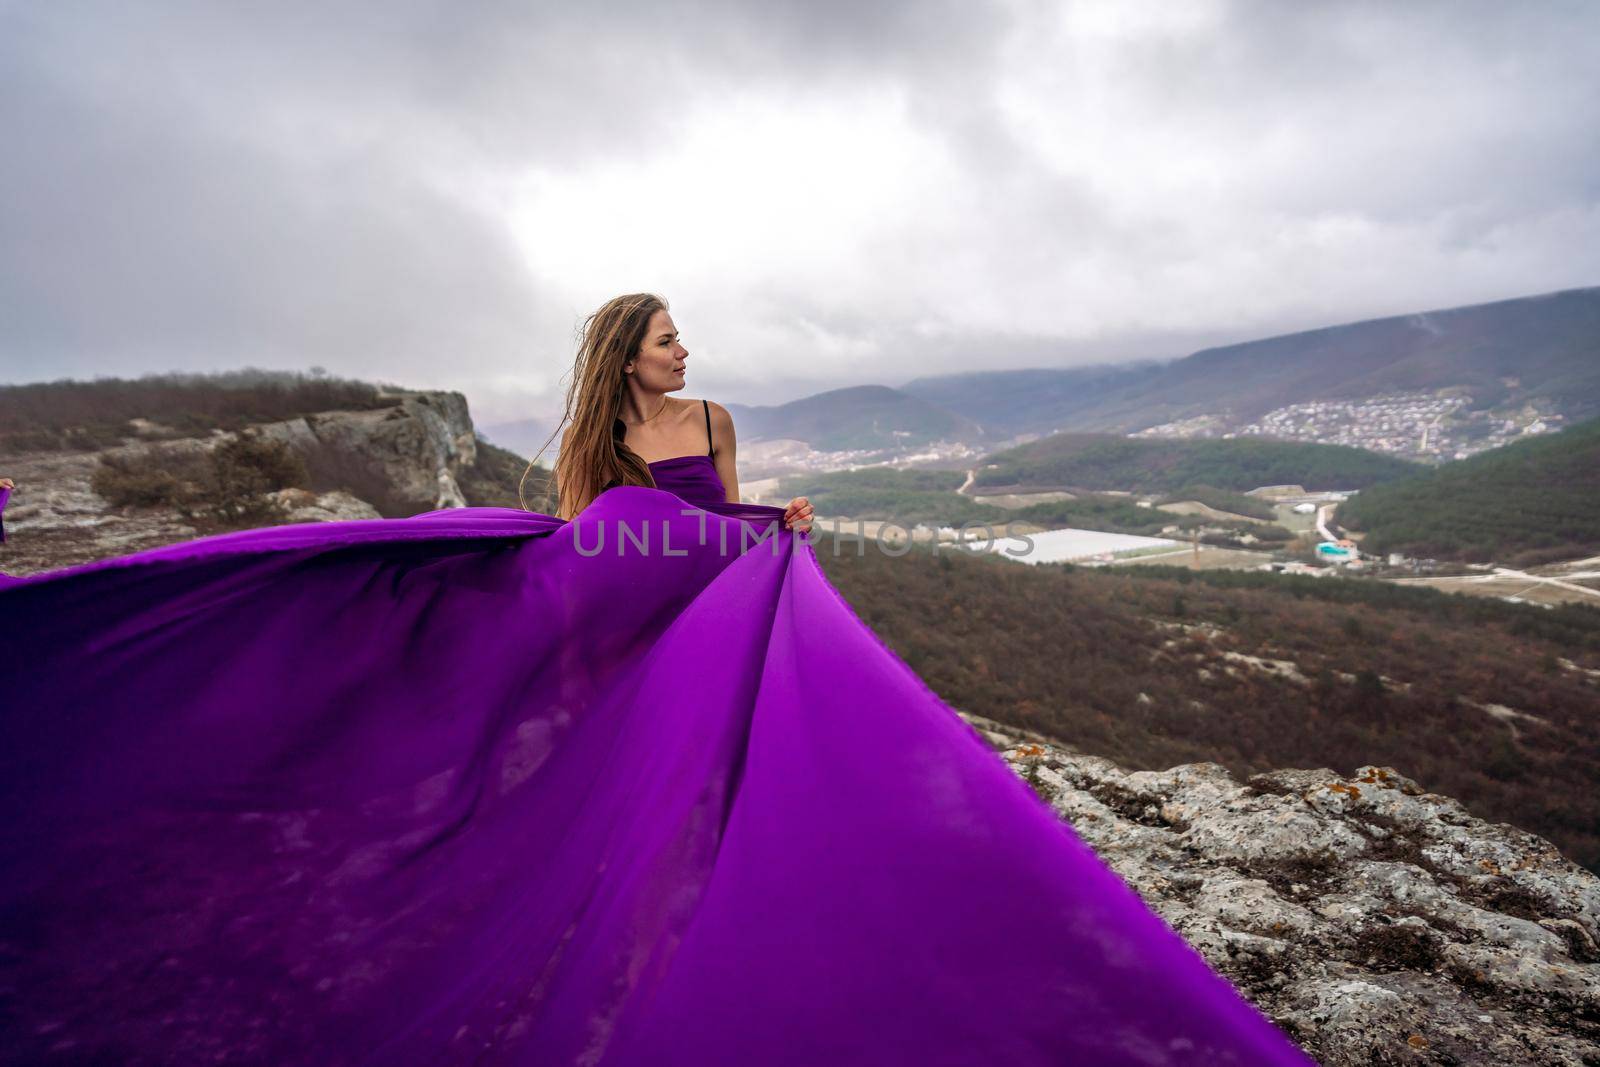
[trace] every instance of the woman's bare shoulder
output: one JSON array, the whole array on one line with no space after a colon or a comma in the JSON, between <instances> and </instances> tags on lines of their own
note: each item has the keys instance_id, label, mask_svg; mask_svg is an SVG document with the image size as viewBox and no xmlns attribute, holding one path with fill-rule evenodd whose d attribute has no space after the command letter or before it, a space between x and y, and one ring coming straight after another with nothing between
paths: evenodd
<instances>
[{"instance_id":1,"label":"woman's bare shoulder","mask_svg":"<svg viewBox=\"0 0 1600 1067\"><path fill-rule=\"evenodd\" d=\"M731 413L722 405L717 402L707 399L705 403L709 410L713 429L723 431L730 435L734 432L734 423Z\"/></svg>"}]
</instances>

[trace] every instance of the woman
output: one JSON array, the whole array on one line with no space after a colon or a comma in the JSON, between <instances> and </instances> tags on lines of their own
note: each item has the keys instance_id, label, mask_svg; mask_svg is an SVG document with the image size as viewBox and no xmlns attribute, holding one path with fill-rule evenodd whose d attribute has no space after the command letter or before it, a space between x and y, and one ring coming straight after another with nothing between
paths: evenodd
<instances>
[{"instance_id":1,"label":"woman","mask_svg":"<svg viewBox=\"0 0 1600 1067\"><path fill-rule=\"evenodd\" d=\"M587 319L567 395L563 423L572 422L564 434L555 473L561 500L554 513L563 518L575 517L603 489L619 485L657 486L659 476L674 484L717 485L728 503L740 502L736 468L736 437L731 416L722 405L673 399L666 394L684 388L687 354L664 299L652 294L631 294L610 300ZM783 514L784 529L809 530L813 513L807 497L791 499Z\"/></svg>"},{"instance_id":2,"label":"woman","mask_svg":"<svg viewBox=\"0 0 1600 1067\"><path fill-rule=\"evenodd\" d=\"M685 360L663 308L630 296L593 316L581 352L558 475L563 516L495 507L246 531L20 579L0 590L0 1062L319 1064L1306 1064L1311 1062L1149 910L854 613L823 575L804 527L810 508L738 504L731 421L704 402L705 450L689 435L694 404L660 406Z\"/></svg>"}]
</instances>

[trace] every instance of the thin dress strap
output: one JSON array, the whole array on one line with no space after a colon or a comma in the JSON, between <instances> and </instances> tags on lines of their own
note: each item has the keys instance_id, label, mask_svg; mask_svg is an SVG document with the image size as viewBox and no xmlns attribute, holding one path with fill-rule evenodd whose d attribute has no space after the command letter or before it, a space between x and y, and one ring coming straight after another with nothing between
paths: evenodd
<instances>
[{"instance_id":1,"label":"thin dress strap","mask_svg":"<svg viewBox=\"0 0 1600 1067\"><path fill-rule=\"evenodd\" d=\"M708 402L704 399L702 400L705 415L708 443L708 456L713 456L714 452L714 443L712 437Z\"/></svg>"}]
</instances>

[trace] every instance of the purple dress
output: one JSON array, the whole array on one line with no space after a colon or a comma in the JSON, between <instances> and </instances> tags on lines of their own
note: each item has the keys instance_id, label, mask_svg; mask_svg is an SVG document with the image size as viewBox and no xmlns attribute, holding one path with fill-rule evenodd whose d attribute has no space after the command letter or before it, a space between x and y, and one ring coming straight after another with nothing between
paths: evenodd
<instances>
[{"instance_id":1,"label":"purple dress","mask_svg":"<svg viewBox=\"0 0 1600 1067\"><path fill-rule=\"evenodd\" d=\"M290 525L212 537L20 579L0 587L0 1063L685 1065L1306 1064L1312 1062L1170 930L851 609L822 574L808 534L781 530L781 508L728 503L709 456L682 456L651 465L659 487L615 486L570 522L510 508L464 508L400 519Z\"/></svg>"}]
</instances>

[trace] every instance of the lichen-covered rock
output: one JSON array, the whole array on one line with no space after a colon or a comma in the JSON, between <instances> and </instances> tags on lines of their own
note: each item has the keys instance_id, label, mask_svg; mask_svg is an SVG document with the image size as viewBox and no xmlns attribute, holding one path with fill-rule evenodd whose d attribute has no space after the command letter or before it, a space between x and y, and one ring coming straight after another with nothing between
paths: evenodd
<instances>
[{"instance_id":1,"label":"lichen-covered rock","mask_svg":"<svg viewBox=\"0 0 1600 1067\"><path fill-rule=\"evenodd\" d=\"M1132 773L1039 734L962 712L976 730L1162 918L1319 1062L1335 1067L1373 1064L1600 1065L1600 878L1563 858L1549 841L1507 825L1484 822L1391 768L1366 766L1345 778L1326 768L1273 771L1241 782L1214 762Z\"/></svg>"}]
</instances>

